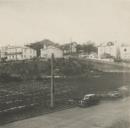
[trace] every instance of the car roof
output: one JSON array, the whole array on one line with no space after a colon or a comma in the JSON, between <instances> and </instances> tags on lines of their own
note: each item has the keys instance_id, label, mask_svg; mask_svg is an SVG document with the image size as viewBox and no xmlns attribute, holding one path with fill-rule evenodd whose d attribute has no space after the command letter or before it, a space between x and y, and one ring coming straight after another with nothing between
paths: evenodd
<instances>
[{"instance_id":1,"label":"car roof","mask_svg":"<svg viewBox=\"0 0 130 128\"><path fill-rule=\"evenodd\" d=\"M84 96L95 96L95 94L87 94Z\"/></svg>"}]
</instances>

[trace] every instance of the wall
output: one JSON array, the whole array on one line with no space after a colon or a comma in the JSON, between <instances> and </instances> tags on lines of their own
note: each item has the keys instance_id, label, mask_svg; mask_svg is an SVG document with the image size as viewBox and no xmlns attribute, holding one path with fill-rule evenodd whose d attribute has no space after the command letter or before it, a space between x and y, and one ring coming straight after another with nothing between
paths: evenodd
<instances>
[{"instance_id":1,"label":"wall","mask_svg":"<svg viewBox=\"0 0 130 128\"><path fill-rule=\"evenodd\" d=\"M62 58L63 56L63 51L58 48L53 47L49 47L45 49L41 49L41 57L44 58L51 58L52 53L53 53L55 58Z\"/></svg>"},{"instance_id":2,"label":"wall","mask_svg":"<svg viewBox=\"0 0 130 128\"><path fill-rule=\"evenodd\" d=\"M130 46L122 46L120 49L121 57L123 60L130 60Z\"/></svg>"},{"instance_id":3,"label":"wall","mask_svg":"<svg viewBox=\"0 0 130 128\"><path fill-rule=\"evenodd\" d=\"M98 58L102 58L102 57L106 52L106 54L110 54L111 56L116 57L117 53L117 49L116 46L101 46L99 47L98 48Z\"/></svg>"},{"instance_id":4,"label":"wall","mask_svg":"<svg viewBox=\"0 0 130 128\"><path fill-rule=\"evenodd\" d=\"M33 58L37 56L36 50L34 50L30 48L24 48L22 53L23 59L29 59Z\"/></svg>"},{"instance_id":5,"label":"wall","mask_svg":"<svg viewBox=\"0 0 130 128\"><path fill-rule=\"evenodd\" d=\"M27 47L21 47L9 46L3 49L2 47L1 54L2 57L7 57L7 61L9 61L14 60L12 61L19 60L30 59L37 56L35 55L37 54L35 50Z\"/></svg>"}]
</instances>

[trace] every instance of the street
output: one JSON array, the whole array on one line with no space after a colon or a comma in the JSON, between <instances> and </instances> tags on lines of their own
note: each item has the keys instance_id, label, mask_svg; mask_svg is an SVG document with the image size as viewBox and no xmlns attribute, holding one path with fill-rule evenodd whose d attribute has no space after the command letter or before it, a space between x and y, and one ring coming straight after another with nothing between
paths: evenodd
<instances>
[{"instance_id":1,"label":"street","mask_svg":"<svg viewBox=\"0 0 130 128\"><path fill-rule=\"evenodd\" d=\"M23 120L15 122L1 126L0 128L107 128L105 127L109 128L110 127L117 122L121 122L121 121L125 122L129 122L130 118L130 98L126 98L122 99L114 101L106 101L102 102L98 105L86 108L80 108L78 107L65 110L56 112L49 114L41 116Z\"/></svg>"}]
</instances>

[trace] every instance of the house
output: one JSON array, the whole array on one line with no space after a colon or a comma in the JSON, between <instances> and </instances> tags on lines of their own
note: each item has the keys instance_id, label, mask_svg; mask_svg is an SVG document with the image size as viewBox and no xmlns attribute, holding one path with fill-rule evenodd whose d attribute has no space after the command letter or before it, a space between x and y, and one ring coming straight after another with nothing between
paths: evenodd
<instances>
[{"instance_id":1,"label":"house","mask_svg":"<svg viewBox=\"0 0 130 128\"><path fill-rule=\"evenodd\" d=\"M130 45L126 44L122 44L120 48L120 55L121 59L126 60L130 60Z\"/></svg>"},{"instance_id":2,"label":"house","mask_svg":"<svg viewBox=\"0 0 130 128\"><path fill-rule=\"evenodd\" d=\"M116 58L117 56L117 51L118 47L117 43L109 42L105 43L104 43L98 46L98 57L99 59L108 58L113 58L111 57Z\"/></svg>"},{"instance_id":3,"label":"house","mask_svg":"<svg viewBox=\"0 0 130 128\"><path fill-rule=\"evenodd\" d=\"M68 43L62 46L62 47L64 54L69 54L78 52L77 51L77 42L70 42L72 43Z\"/></svg>"},{"instance_id":4,"label":"house","mask_svg":"<svg viewBox=\"0 0 130 128\"><path fill-rule=\"evenodd\" d=\"M8 61L14 60L12 61L17 60L23 60L30 59L36 57L36 51L35 50L28 47L22 46L9 46L11 45L4 47L1 48L1 58L6 58L7 62Z\"/></svg>"},{"instance_id":5,"label":"house","mask_svg":"<svg viewBox=\"0 0 130 128\"><path fill-rule=\"evenodd\" d=\"M23 59L31 59L37 57L37 53L36 50L33 49L28 47L23 47L23 49L22 53Z\"/></svg>"},{"instance_id":6,"label":"house","mask_svg":"<svg viewBox=\"0 0 130 128\"><path fill-rule=\"evenodd\" d=\"M7 48L8 47L0 47L0 60L7 57L6 56L6 54L5 56Z\"/></svg>"},{"instance_id":7,"label":"house","mask_svg":"<svg viewBox=\"0 0 130 128\"><path fill-rule=\"evenodd\" d=\"M122 44L118 43L109 42L105 44L100 44L102 45L98 46L98 57L99 59L112 58L124 60L130 60L130 45L126 44Z\"/></svg>"},{"instance_id":8,"label":"house","mask_svg":"<svg viewBox=\"0 0 130 128\"><path fill-rule=\"evenodd\" d=\"M62 51L59 47L53 46L43 46L43 48L41 50L41 58L48 58L46 59L51 58L52 54L54 54L54 57L57 58L63 58L63 49Z\"/></svg>"},{"instance_id":9,"label":"house","mask_svg":"<svg viewBox=\"0 0 130 128\"><path fill-rule=\"evenodd\" d=\"M43 39L45 40L38 41L34 43L29 44L25 45L36 50L37 54L37 57L40 57L41 56L41 52L40 54L42 48L44 47L53 46L59 47L59 44L56 43L48 39Z\"/></svg>"}]
</instances>

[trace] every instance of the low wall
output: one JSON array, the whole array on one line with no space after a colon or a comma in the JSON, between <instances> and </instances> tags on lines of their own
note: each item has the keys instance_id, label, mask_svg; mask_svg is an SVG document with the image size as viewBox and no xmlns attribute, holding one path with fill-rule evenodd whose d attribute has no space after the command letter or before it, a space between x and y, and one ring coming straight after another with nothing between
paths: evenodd
<instances>
[{"instance_id":1,"label":"low wall","mask_svg":"<svg viewBox=\"0 0 130 128\"><path fill-rule=\"evenodd\" d=\"M93 63L94 68L101 71L106 72L130 72L130 64L126 63L118 62L119 63L115 62L111 62L97 59L88 59L84 61L91 63L92 65Z\"/></svg>"}]
</instances>

